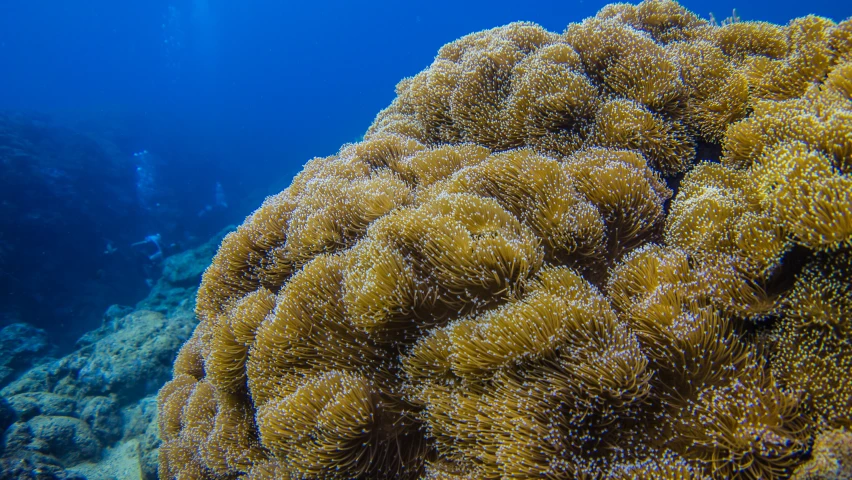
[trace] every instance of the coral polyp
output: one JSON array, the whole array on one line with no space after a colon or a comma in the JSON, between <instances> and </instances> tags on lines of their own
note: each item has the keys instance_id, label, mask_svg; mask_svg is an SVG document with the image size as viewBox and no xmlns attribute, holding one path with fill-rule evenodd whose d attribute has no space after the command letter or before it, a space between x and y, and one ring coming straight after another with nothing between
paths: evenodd
<instances>
[{"instance_id":1,"label":"coral polyp","mask_svg":"<svg viewBox=\"0 0 852 480\"><path fill-rule=\"evenodd\" d=\"M442 47L431 67L399 83L395 101L378 115L362 142L344 146L337 155L311 160L286 190L270 198L225 240L204 276L196 305L200 324L175 361L174 378L160 391L160 478L437 478L786 478L826 470L826 458L848 455L843 431L852 425L852 166L852 24L811 16L780 26L757 21L712 25L670 0L649 0L638 5L616 4L558 34L524 22L472 34Z\"/></svg>"}]
</instances>

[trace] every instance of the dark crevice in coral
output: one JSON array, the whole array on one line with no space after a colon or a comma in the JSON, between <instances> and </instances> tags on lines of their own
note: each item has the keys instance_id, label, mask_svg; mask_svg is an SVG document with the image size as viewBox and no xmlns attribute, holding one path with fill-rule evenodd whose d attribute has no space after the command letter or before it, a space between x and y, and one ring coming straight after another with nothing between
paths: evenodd
<instances>
[{"instance_id":1,"label":"dark crevice in coral","mask_svg":"<svg viewBox=\"0 0 852 480\"><path fill-rule=\"evenodd\" d=\"M779 263L779 267L770 275L764 287L768 295L773 296L780 295L792 288L795 281L805 266L810 262L814 255L812 250L802 246L796 245L785 254Z\"/></svg>"},{"instance_id":2,"label":"dark crevice in coral","mask_svg":"<svg viewBox=\"0 0 852 480\"><path fill-rule=\"evenodd\" d=\"M714 143L703 141L699 141L696 147L697 152L696 157L699 161L705 161L713 163L719 163L722 155L722 144Z\"/></svg>"},{"instance_id":3,"label":"dark crevice in coral","mask_svg":"<svg viewBox=\"0 0 852 480\"><path fill-rule=\"evenodd\" d=\"M769 298L776 298L784 295L792 289L796 279L804 268L814 257L813 251L801 246L795 246L787 252L762 287ZM744 338L750 341L757 341L761 336L770 334L784 317L776 310L766 315L750 319L738 327Z\"/></svg>"},{"instance_id":4,"label":"dark crevice in coral","mask_svg":"<svg viewBox=\"0 0 852 480\"><path fill-rule=\"evenodd\" d=\"M702 162L719 163L722 155L722 148L721 144L703 141L699 141L696 146L696 159ZM672 200L677 197L681 183L688 172L682 172L677 174L663 177L663 179L666 183L667 187L672 191L672 196L664 202L663 207L664 216L667 216L669 212L669 207Z\"/></svg>"},{"instance_id":5,"label":"dark crevice in coral","mask_svg":"<svg viewBox=\"0 0 852 480\"><path fill-rule=\"evenodd\" d=\"M682 172L675 175L662 177L668 188L672 191L672 195L667 199L663 202L663 216L667 218L670 211L670 205L672 200L676 198L680 187L680 185L686 174Z\"/></svg>"}]
</instances>

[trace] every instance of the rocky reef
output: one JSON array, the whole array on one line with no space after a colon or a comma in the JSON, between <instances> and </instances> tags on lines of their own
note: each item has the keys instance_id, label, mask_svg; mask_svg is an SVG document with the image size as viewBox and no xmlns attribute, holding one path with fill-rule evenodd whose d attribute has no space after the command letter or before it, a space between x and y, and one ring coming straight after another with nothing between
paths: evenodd
<instances>
[{"instance_id":1,"label":"rocky reef","mask_svg":"<svg viewBox=\"0 0 852 480\"><path fill-rule=\"evenodd\" d=\"M209 263L227 229L202 246L167 258L164 262L163 273L147 297L133 308L114 305L105 312L102 326L80 338L74 352L58 359L46 359L46 340L32 326L14 325L3 330L1 348L15 355L3 356L11 381L0 390L0 479L156 479L158 439L155 394L170 377L172 363L179 348L189 337L197 322L194 313L194 300L201 274Z\"/></svg>"},{"instance_id":2,"label":"rocky reef","mask_svg":"<svg viewBox=\"0 0 852 480\"><path fill-rule=\"evenodd\" d=\"M226 238L204 276L195 307L200 323L175 360L172 380L158 393L161 479L404 478L459 479L533 478L706 479L842 478L849 470L848 428L852 425L852 61L852 24L808 15L783 26L760 22L709 23L672 1L650 0L637 5L615 4L557 34L525 22L472 34L443 47L429 68L398 83L396 100L377 117L361 142L344 146L337 155L311 160L286 190L269 199Z\"/></svg>"},{"instance_id":3,"label":"rocky reef","mask_svg":"<svg viewBox=\"0 0 852 480\"><path fill-rule=\"evenodd\" d=\"M15 323L0 329L0 389L31 368L50 361L56 352L56 347L50 343L44 330L25 323Z\"/></svg>"}]
</instances>

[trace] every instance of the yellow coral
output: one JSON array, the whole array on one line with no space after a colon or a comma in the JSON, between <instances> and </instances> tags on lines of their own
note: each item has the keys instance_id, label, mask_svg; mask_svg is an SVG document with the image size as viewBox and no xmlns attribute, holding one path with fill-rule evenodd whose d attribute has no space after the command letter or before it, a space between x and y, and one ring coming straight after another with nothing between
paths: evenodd
<instances>
[{"instance_id":1,"label":"yellow coral","mask_svg":"<svg viewBox=\"0 0 852 480\"><path fill-rule=\"evenodd\" d=\"M800 394L809 413L821 427L852 426L852 383L848 374L852 367L852 287L849 280L852 276L852 255L848 252L833 258L819 258L806 267L780 308L784 318L776 328L776 343L773 349L774 360L772 367L777 377L791 390Z\"/></svg>"},{"instance_id":2,"label":"yellow coral","mask_svg":"<svg viewBox=\"0 0 852 480\"><path fill-rule=\"evenodd\" d=\"M711 273L717 280L716 298L720 301L719 307L742 316L762 315L772 309L774 300L765 291L771 279L778 275L783 256L791 247L783 231L762 204L760 191L753 178L741 172L716 164L702 164L691 171L684 180L667 220L665 236L667 244L681 248L706 265L715 267Z\"/></svg>"},{"instance_id":3,"label":"yellow coral","mask_svg":"<svg viewBox=\"0 0 852 480\"><path fill-rule=\"evenodd\" d=\"M758 185L747 174L715 164L702 164L691 171L683 181L676 201L673 205L666 227L666 240L668 244L678 246L694 254L728 254L744 260L742 268L755 273L765 272L775 266L788 246L779 229L766 220L771 220L761 203L762 195ZM747 241L741 236L746 232L755 240Z\"/></svg>"},{"instance_id":4,"label":"yellow coral","mask_svg":"<svg viewBox=\"0 0 852 480\"><path fill-rule=\"evenodd\" d=\"M694 158L695 148L694 139L688 135L685 127L681 122L668 121L636 103L625 100L613 100L605 104L598 110L594 130L592 143L599 146L620 149L632 149L640 152L648 159L651 166L666 175L674 174L685 171Z\"/></svg>"},{"instance_id":5,"label":"yellow coral","mask_svg":"<svg viewBox=\"0 0 852 480\"><path fill-rule=\"evenodd\" d=\"M598 89L583 72L579 55L568 44L556 43L541 48L517 64L513 70L512 92L509 96L506 115L507 133L515 136L514 145L534 145L537 149L559 155L567 155L581 146L598 104Z\"/></svg>"},{"instance_id":6,"label":"yellow coral","mask_svg":"<svg viewBox=\"0 0 852 480\"><path fill-rule=\"evenodd\" d=\"M717 143L723 139L728 125L745 117L749 103L748 79L735 65L722 49L708 41L680 42L669 47L677 57L681 67L680 71L684 85L691 91L685 100L684 115L684 122L698 130L700 135L710 141Z\"/></svg>"},{"instance_id":7,"label":"yellow coral","mask_svg":"<svg viewBox=\"0 0 852 480\"><path fill-rule=\"evenodd\" d=\"M757 55L774 59L783 58L787 53L789 48L787 36L784 28L767 22L753 22L735 22L724 25L714 31L711 36L712 40L723 52L736 58L747 58Z\"/></svg>"},{"instance_id":8,"label":"yellow coral","mask_svg":"<svg viewBox=\"0 0 852 480\"><path fill-rule=\"evenodd\" d=\"M806 463L798 467L791 478L795 480L847 480L852 479L852 433L844 429L839 429L824 433L818 436L813 448L812 458Z\"/></svg>"},{"instance_id":9,"label":"yellow coral","mask_svg":"<svg viewBox=\"0 0 852 480\"><path fill-rule=\"evenodd\" d=\"M607 287L615 306L621 317L632 326L657 372L654 386L670 405L682 405L702 389L729 382L736 371L752 362L756 352L734 334L732 320L724 315L720 315L715 307L718 285L710 272L692 267L684 251L649 245L630 253L614 270Z\"/></svg>"},{"instance_id":10,"label":"yellow coral","mask_svg":"<svg viewBox=\"0 0 852 480\"><path fill-rule=\"evenodd\" d=\"M673 0L654 0L643 2L637 5L623 3L605 6L598 16L603 18L614 17L635 28L649 33L654 39L664 44L693 38L695 31L708 23Z\"/></svg>"},{"instance_id":11,"label":"yellow coral","mask_svg":"<svg viewBox=\"0 0 852 480\"><path fill-rule=\"evenodd\" d=\"M431 195L441 193L466 193L493 198L530 228L544 243L546 256L549 260L588 266L600 261L604 253L602 249L605 225L599 211L578 192L572 184L570 173L564 172L559 162L536 154L529 150L515 150L489 157L477 165L460 171L432 190Z\"/></svg>"},{"instance_id":12,"label":"yellow coral","mask_svg":"<svg viewBox=\"0 0 852 480\"><path fill-rule=\"evenodd\" d=\"M834 248L852 242L852 177L834 174L831 160L827 156L809 149L806 144L794 142L765 152L760 164L753 169L760 180L760 186L764 191L775 218L786 227L796 241L815 249Z\"/></svg>"},{"instance_id":13,"label":"yellow coral","mask_svg":"<svg viewBox=\"0 0 852 480\"><path fill-rule=\"evenodd\" d=\"M609 471L607 478L622 480L690 480L709 479L710 477L705 474L697 467L670 451L655 452L646 458L618 464Z\"/></svg>"},{"instance_id":14,"label":"yellow coral","mask_svg":"<svg viewBox=\"0 0 852 480\"><path fill-rule=\"evenodd\" d=\"M836 60L836 54L831 47L831 34L834 24L830 20L813 15L794 20L786 28L788 48L785 56L777 60L761 55L750 56L747 62L747 70L751 80L751 87L755 95L761 98L776 100L788 99L802 95L811 83L822 79ZM761 47L766 49L770 55L783 52L780 45L771 47L765 44Z\"/></svg>"},{"instance_id":15,"label":"yellow coral","mask_svg":"<svg viewBox=\"0 0 852 480\"><path fill-rule=\"evenodd\" d=\"M415 438L397 438L406 427L405 422L388 422L387 417L395 417L394 412L384 412L385 407L379 399L376 391L367 379L355 374L333 371L314 378L306 379L295 392L267 403L257 411L260 434L264 444L271 452L286 463L290 469L302 476L322 476L326 478L350 478L354 476L389 477L399 473L406 463L422 455L422 440Z\"/></svg>"},{"instance_id":16,"label":"yellow coral","mask_svg":"<svg viewBox=\"0 0 852 480\"><path fill-rule=\"evenodd\" d=\"M771 379L760 371L760 367L749 365L728 385L715 386L702 390L687 407L674 416L672 423L677 436L673 443L677 445L684 444L685 455L707 465L710 471L718 477L752 479L775 478L787 474L807 448L806 437L795 396L778 388Z\"/></svg>"},{"instance_id":17,"label":"yellow coral","mask_svg":"<svg viewBox=\"0 0 852 480\"><path fill-rule=\"evenodd\" d=\"M750 118L729 127L722 163L732 168L746 169L760 191L762 207L773 222L784 230L784 234L796 243L815 250L835 249L849 244L852 239L852 180L849 173L852 160L852 109L848 102L840 76L846 67L842 63L830 73L824 86L812 86L802 98L777 102L760 102L755 105L755 112Z\"/></svg>"},{"instance_id":18,"label":"yellow coral","mask_svg":"<svg viewBox=\"0 0 852 480\"><path fill-rule=\"evenodd\" d=\"M584 468L565 460L566 456L580 456L593 451L585 443L584 436L606 431L606 425L621 421L628 422L649 392L650 375L646 370L647 361L626 325L618 321L603 297L591 285L566 268L544 269L537 278L529 283L525 297L478 317L464 318L434 332L417 344L411 357L403 360L420 401L428 405L423 414L433 435L451 449L446 453L460 463L479 469L484 476L536 476L569 472ZM460 381L443 382L449 372L459 377ZM489 388L480 387L481 379L488 379Z\"/></svg>"},{"instance_id":19,"label":"yellow coral","mask_svg":"<svg viewBox=\"0 0 852 480\"><path fill-rule=\"evenodd\" d=\"M563 163L565 171L578 191L598 209L603 217L607 230L606 246L610 258L617 258L635 247L655 238L661 229L663 221L663 204L670 198L671 192L655 172L651 170L642 156L635 151L598 149L585 150L574 154Z\"/></svg>"},{"instance_id":20,"label":"yellow coral","mask_svg":"<svg viewBox=\"0 0 852 480\"><path fill-rule=\"evenodd\" d=\"M397 84L397 98L377 116L361 142L344 146L335 156L312 159L284 192L269 198L225 241L202 279L196 310L200 323L175 360L173 378L159 394L160 478L442 478L788 478L798 466L801 478L814 478L840 457L830 430L852 425L849 262L852 239L852 83L852 23L807 16L784 27L751 21L714 26L670 0L648 0L637 5L617 4L557 35L527 22L475 33L442 47L430 68ZM820 434L808 463L808 445Z\"/></svg>"}]
</instances>

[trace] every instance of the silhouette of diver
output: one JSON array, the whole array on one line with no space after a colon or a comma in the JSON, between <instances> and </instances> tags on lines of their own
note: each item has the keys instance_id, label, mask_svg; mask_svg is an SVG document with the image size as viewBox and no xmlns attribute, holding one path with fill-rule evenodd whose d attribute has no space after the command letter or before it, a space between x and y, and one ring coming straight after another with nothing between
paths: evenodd
<instances>
[{"instance_id":1,"label":"silhouette of diver","mask_svg":"<svg viewBox=\"0 0 852 480\"><path fill-rule=\"evenodd\" d=\"M149 259L153 261L161 259L163 256L163 252L160 243L161 239L161 235L158 233L146 236L144 240L131 244L132 247L142 246L148 244L152 244L157 249L154 253L148 256Z\"/></svg>"}]
</instances>

